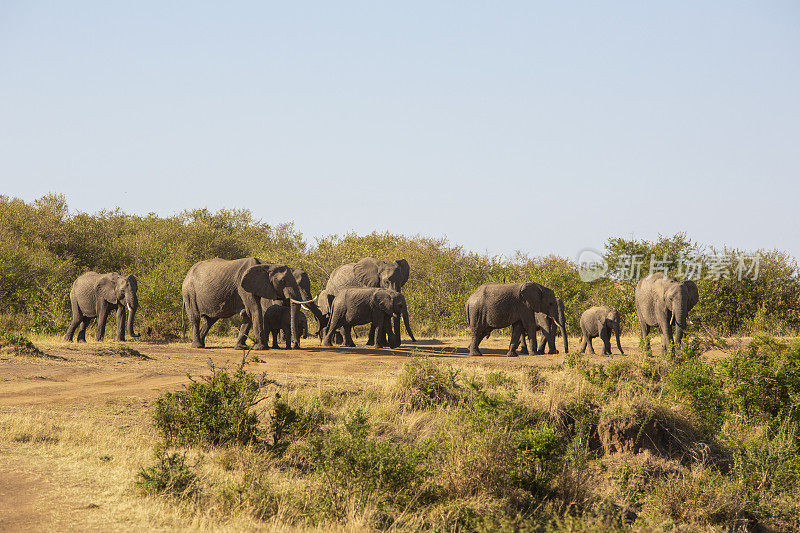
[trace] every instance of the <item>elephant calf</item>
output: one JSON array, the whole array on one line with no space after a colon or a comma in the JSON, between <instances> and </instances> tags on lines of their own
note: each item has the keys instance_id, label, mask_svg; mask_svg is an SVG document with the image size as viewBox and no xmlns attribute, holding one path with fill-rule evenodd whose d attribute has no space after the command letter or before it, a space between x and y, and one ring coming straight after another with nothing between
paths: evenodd
<instances>
[{"instance_id":1,"label":"elephant calf","mask_svg":"<svg viewBox=\"0 0 800 533\"><path fill-rule=\"evenodd\" d=\"M588 344L590 354L596 354L592 345L592 338L600 337L603 343L603 355L612 355L610 342L611 332L613 331L615 335L617 345L621 355L625 355L620 343L620 316L617 310L608 306L596 306L587 310L581 315L580 324L582 335L582 340L579 351L583 354Z\"/></svg>"},{"instance_id":2,"label":"elephant calf","mask_svg":"<svg viewBox=\"0 0 800 533\"><path fill-rule=\"evenodd\" d=\"M359 325L371 324L375 330L374 343L376 348L384 347L383 341L384 333L392 331L390 319L394 316L402 317L408 328L408 314L405 300L402 294L391 289L371 288L348 288L339 291L332 304L331 315L323 345L328 346L332 345L331 341L337 329L344 328L345 346L355 347L351 334L352 327ZM389 335L388 340L390 347L396 347L400 345L400 333L398 328L397 332Z\"/></svg>"},{"instance_id":3,"label":"elephant calf","mask_svg":"<svg viewBox=\"0 0 800 533\"><path fill-rule=\"evenodd\" d=\"M291 311L289 307L279 304L273 304L266 309L264 313L264 327L268 336L272 334L272 348L279 348L278 341L278 334L282 332L282 338L286 344L286 349L290 349L292 341L291 331ZM308 320L304 313L298 313L299 327L299 336L306 339L308 335Z\"/></svg>"}]
</instances>

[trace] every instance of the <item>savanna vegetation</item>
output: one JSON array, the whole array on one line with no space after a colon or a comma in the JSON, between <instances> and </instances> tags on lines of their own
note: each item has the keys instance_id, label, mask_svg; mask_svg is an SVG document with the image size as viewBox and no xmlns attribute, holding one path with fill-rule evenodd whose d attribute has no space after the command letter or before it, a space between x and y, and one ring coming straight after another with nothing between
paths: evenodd
<instances>
[{"instance_id":1,"label":"savanna vegetation","mask_svg":"<svg viewBox=\"0 0 800 533\"><path fill-rule=\"evenodd\" d=\"M223 509L226 515L244 517L274 529L296 528L457 531L489 531L758 530L796 530L800 525L800 342L785 343L760 335L728 359L713 363L701 361L697 344L685 346L676 359L650 357L603 365L572 355L560 365L492 370L452 365L433 358L411 357L394 377L356 388L298 388L246 372L214 369L210 377L159 398L151 416L162 440L151 462L139 471L135 480L141 492L185 504L188 515Z\"/></svg>"},{"instance_id":2,"label":"savanna vegetation","mask_svg":"<svg viewBox=\"0 0 800 533\"><path fill-rule=\"evenodd\" d=\"M62 470L108 493L98 514L101 526L140 527L211 530L593 531L666 530L697 531L800 530L800 344L791 338L800 331L800 272L794 258L780 251L759 251L758 276L736 274L743 251L705 247L680 233L651 242L611 237L606 244L603 259L613 266L635 256L646 274L654 261L676 275L682 266L662 259L712 254L719 276L699 278L700 301L691 313L693 334L671 358L640 348L627 357L593 358L575 353L489 362L493 358L425 357L417 347L370 363L376 370L354 376L347 353L324 354L341 358L342 372L320 376L318 353L260 356L229 350L242 363L235 368L212 365L180 386L175 381L140 394L72 405L67 412L12 406L0 407L0 443L12 456L66 463ZM143 379L170 365L197 364L197 354L179 343L147 344L140 341L177 339L180 332L180 285L190 264L211 257L235 258L253 255L307 270L317 292L335 266L367 256L385 259L407 258L413 270L404 290L415 330L430 337L465 333L464 301L477 286L487 281L537 281L554 289L565 301L571 335L577 335L580 311L600 303L618 308L629 334L635 335L634 282L613 267L608 276L584 283L573 260L554 256L502 258L469 252L442 239L385 234L330 236L309 243L289 224L269 226L242 210L196 210L169 217L127 215L122 212L70 213L62 196L48 196L31 203L0 197L0 361L37 361L9 382L35 381L45 390L51 375L68 382L75 373L114 360L115 371ZM139 282L139 328L146 336L130 346L108 342L75 347L57 339L69 321L68 292L75 277L89 269L137 275ZM217 334L227 334L233 324L226 320L215 326ZM118 383L113 374L101 374L104 382ZM229 357L220 349L208 359ZM292 368L304 356L306 367ZM76 416L84 408L93 418Z\"/></svg>"},{"instance_id":3,"label":"savanna vegetation","mask_svg":"<svg viewBox=\"0 0 800 533\"><path fill-rule=\"evenodd\" d=\"M582 282L572 259L548 255L532 257L520 252L511 259L471 252L442 238L410 237L386 233L331 235L310 243L289 223L272 226L254 218L248 210L192 210L170 217L128 215L119 210L87 214L70 212L63 196L49 195L30 203L0 196L0 329L33 333L53 333L65 331L70 315L68 292L75 277L88 270L136 275L139 281L140 328L152 337L173 338L180 333L180 287L186 271L195 262L215 256L230 259L251 256L303 268L310 274L314 292L320 291L334 267L368 256L389 260L405 257L411 265L411 278L404 289L415 331L428 335L462 333L466 328L464 305L471 291L486 281L536 281L554 289L565 300L570 331L577 332L580 312L593 305L607 304L619 309L627 327L636 326L632 295L636 282L612 275L587 283ZM711 252L725 267L728 278L715 279L705 276L698 281L701 298L692 315L698 327L719 335L748 334L760 331L783 335L799 331L800 273L796 260L784 252L760 250L757 279L751 273L740 280L736 274L740 250L707 248L680 234L652 242L610 237L604 253L610 265L619 265L621 256L641 256L641 272L649 272L651 256L661 261L665 254L674 261L668 267L671 274L678 274L677 258ZM232 325L225 319L214 327L225 333Z\"/></svg>"}]
</instances>

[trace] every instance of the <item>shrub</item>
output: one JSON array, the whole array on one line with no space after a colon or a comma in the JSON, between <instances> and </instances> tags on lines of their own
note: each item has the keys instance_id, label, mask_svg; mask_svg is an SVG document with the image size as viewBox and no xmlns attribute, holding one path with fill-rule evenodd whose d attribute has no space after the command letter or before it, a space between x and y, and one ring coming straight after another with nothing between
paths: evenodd
<instances>
[{"instance_id":1,"label":"shrub","mask_svg":"<svg viewBox=\"0 0 800 533\"><path fill-rule=\"evenodd\" d=\"M457 381L459 372L451 367L443 368L434 360L428 357L413 357L410 361L404 364L398 379L398 384L402 392L406 396L413 407L424 408L440 403L451 403L457 401L462 396L462 387Z\"/></svg>"},{"instance_id":2,"label":"shrub","mask_svg":"<svg viewBox=\"0 0 800 533\"><path fill-rule=\"evenodd\" d=\"M158 450L155 455L156 464L141 468L137 476L136 485L144 492L148 494L165 494L174 496L191 497L198 493L197 476L191 467L187 465L185 454L175 452L169 453L163 450Z\"/></svg>"},{"instance_id":3,"label":"shrub","mask_svg":"<svg viewBox=\"0 0 800 533\"><path fill-rule=\"evenodd\" d=\"M712 434L719 431L727 415L727 399L723 389L723 381L716 373L712 365L704 363L698 359L691 359L676 364L672 368L668 378L668 383L678 398L685 400L697 415L706 431Z\"/></svg>"},{"instance_id":4,"label":"shrub","mask_svg":"<svg viewBox=\"0 0 800 533\"><path fill-rule=\"evenodd\" d=\"M349 511L362 511L369 506L375 506L385 514L415 507L430 497L431 489L429 482L431 473L426 463L427 451L422 447L414 444L381 440L369 435L370 428L367 416L360 410L356 410L342 425L325 434L316 435L309 440L304 450L309 464L319 477L319 492L314 496L319 500L315 505L320 513L342 520Z\"/></svg>"},{"instance_id":5,"label":"shrub","mask_svg":"<svg viewBox=\"0 0 800 533\"><path fill-rule=\"evenodd\" d=\"M194 381L183 391L165 393L157 400L154 415L154 422L167 443L180 445L201 444L217 445L233 443L246 444L259 441L258 417L252 408L264 398L259 396L260 384L240 367L233 375L222 369L217 369L212 366L212 375L199 381Z\"/></svg>"},{"instance_id":6,"label":"shrub","mask_svg":"<svg viewBox=\"0 0 800 533\"><path fill-rule=\"evenodd\" d=\"M753 421L766 421L774 424L788 417L796 420L800 419L800 342L796 341L790 345L765 335L757 335L745 349L737 352L722 363L724 379L734 406L738 412Z\"/></svg>"}]
</instances>

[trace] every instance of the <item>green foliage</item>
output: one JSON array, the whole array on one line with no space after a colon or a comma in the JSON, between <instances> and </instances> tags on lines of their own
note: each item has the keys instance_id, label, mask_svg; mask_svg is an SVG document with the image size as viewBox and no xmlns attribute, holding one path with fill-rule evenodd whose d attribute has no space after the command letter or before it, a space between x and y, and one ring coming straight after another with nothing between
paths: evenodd
<instances>
[{"instance_id":1,"label":"green foliage","mask_svg":"<svg viewBox=\"0 0 800 533\"><path fill-rule=\"evenodd\" d=\"M774 431L768 431L766 438L751 438L745 437L742 441L735 443L733 450L733 475L752 491L764 491L768 496L795 490L800 479L800 442L798 442L798 424L785 419Z\"/></svg>"},{"instance_id":2,"label":"green foliage","mask_svg":"<svg viewBox=\"0 0 800 533\"><path fill-rule=\"evenodd\" d=\"M699 416L701 423L708 432L712 434L719 431L727 415L728 400L725 393L723 380L716 372L714 365L705 363L699 359L698 354L692 354L687 344L682 349L670 371L667 380L670 387L679 398L685 400Z\"/></svg>"},{"instance_id":3,"label":"green foliage","mask_svg":"<svg viewBox=\"0 0 800 533\"><path fill-rule=\"evenodd\" d=\"M348 511L362 511L368 506L374 506L384 512L412 509L430 498L432 489L429 484L431 472L427 463L428 450L423 446L412 443L386 441L370 436L370 425L367 415L359 409L353 412L343 425L327 433L311 437L305 449L308 461L320 480L314 505L322 515L340 520L347 516Z\"/></svg>"},{"instance_id":4,"label":"green foliage","mask_svg":"<svg viewBox=\"0 0 800 533\"><path fill-rule=\"evenodd\" d=\"M800 421L800 342L796 341L791 344L784 343L764 335L759 335L743 350L736 353L722 363L723 373L730 397L738 413L751 420L778 421L788 418Z\"/></svg>"},{"instance_id":5,"label":"green foliage","mask_svg":"<svg viewBox=\"0 0 800 533\"><path fill-rule=\"evenodd\" d=\"M155 464L148 467L141 468L137 475L136 484L144 493L153 495L160 494L165 494L178 497L192 497L198 493L197 475L192 468L187 464L185 454L175 452L169 453L163 450L158 450L155 455Z\"/></svg>"},{"instance_id":6,"label":"green foliage","mask_svg":"<svg viewBox=\"0 0 800 533\"><path fill-rule=\"evenodd\" d=\"M194 381L183 391L165 393L157 401L153 417L156 426L167 443L178 445L201 444L217 445L238 443L243 444L259 442L258 416L252 409L263 398L259 396L260 383L240 368L233 374L212 367L212 375L199 381ZM282 432L286 424L287 414L282 410L282 417L279 422L273 422ZM273 444L281 443L282 434Z\"/></svg>"},{"instance_id":7,"label":"green foliage","mask_svg":"<svg viewBox=\"0 0 800 533\"><path fill-rule=\"evenodd\" d=\"M0 353L12 353L16 355L25 355L40 356L44 354L24 335L20 333L15 333L0 329Z\"/></svg>"}]
</instances>

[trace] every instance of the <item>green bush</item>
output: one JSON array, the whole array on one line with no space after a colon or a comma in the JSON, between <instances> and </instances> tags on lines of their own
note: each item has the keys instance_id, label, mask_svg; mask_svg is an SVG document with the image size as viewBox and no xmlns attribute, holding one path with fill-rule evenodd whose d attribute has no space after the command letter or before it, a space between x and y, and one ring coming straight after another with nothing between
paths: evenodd
<instances>
[{"instance_id":1,"label":"green bush","mask_svg":"<svg viewBox=\"0 0 800 533\"><path fill-rule=\"evenodd\" d=\"M259 428L259 418L252 408L263 398L259 396L260 384L240 367L234 374L212 367L212 375L193 382L183 391L165 393L157 400L153 417L156 426L168 444L181 445L199 444L220 445L237 443L242 445L260 441Z\"/></svg>"},{"instance_id":2,"label":"green bush","mask_svg":"<svg viewBox=\"0 0 800 533\"><path fill-rule=\"evenodd\" d=\"M786 418L800 420L800 342L794 341L791 345L764 335L758 335L746 347L722 362L723 374L730 397L737 412L750 420L757 421L778 422Z\"/></svg>"},{"instance_id":3,"label":"green bush","mask_svg":"<svg viewBox=\"0 0 800 533\"><path fill-rule=\"evenodd\" d=\"M679 362L672 367L667 382L678 398L685 400L698 415L701 423L710 434L716 433L721 427L727 415L728 400L724 391L722 378L718 376L713 365L705 363L696 358Z\"/></svg>"},{"instance_id":4,"label":"green bush","mask_svg":"<svg viewBox=\"0 0 800 533\"><path fill-rule=\"evenodd\" d=\"M402 367L398 381L401 393L407 395L412 406L419 408L429 407L442 403L452 403L457 401L462 397L463 387L458 381L459 371L451 367L445 368L429 357L413 357Z\"/></svg>"},{"instance_id":5,"label":"green bush","mask_svg":"<svg viewBox=\"0 0 800 533\"><path fill-rule=\"evenodd\" d=\"M424 504L431 496L432 487L428 484L432 474L427 463L428 451L422 446L411 443L386 441L370 436L370 427L368 419L362 410L356 410L342 425L327 433L316 435L309 439L305 451L308 463L319 478L319 484L314 505L323 517L331 517L340 520L347 516L348 511L362 511L369 506L377 507L384 513L400 512Z\"/></svg>"},{"instance_id":6,"label":"green bush","mask_svg":"<svg viewBox=\"0 0 800 533\"><path fill-rule=\"evenodd\" d=\"M148 494L164 494L183 497L192 497L198 493L197 475L186 462L185 454L175 452L169 453L163 450L158 450L155 455L156 464L141 468L137 475L136 485L144 492Z\"/></svg>"}]
</instances>

